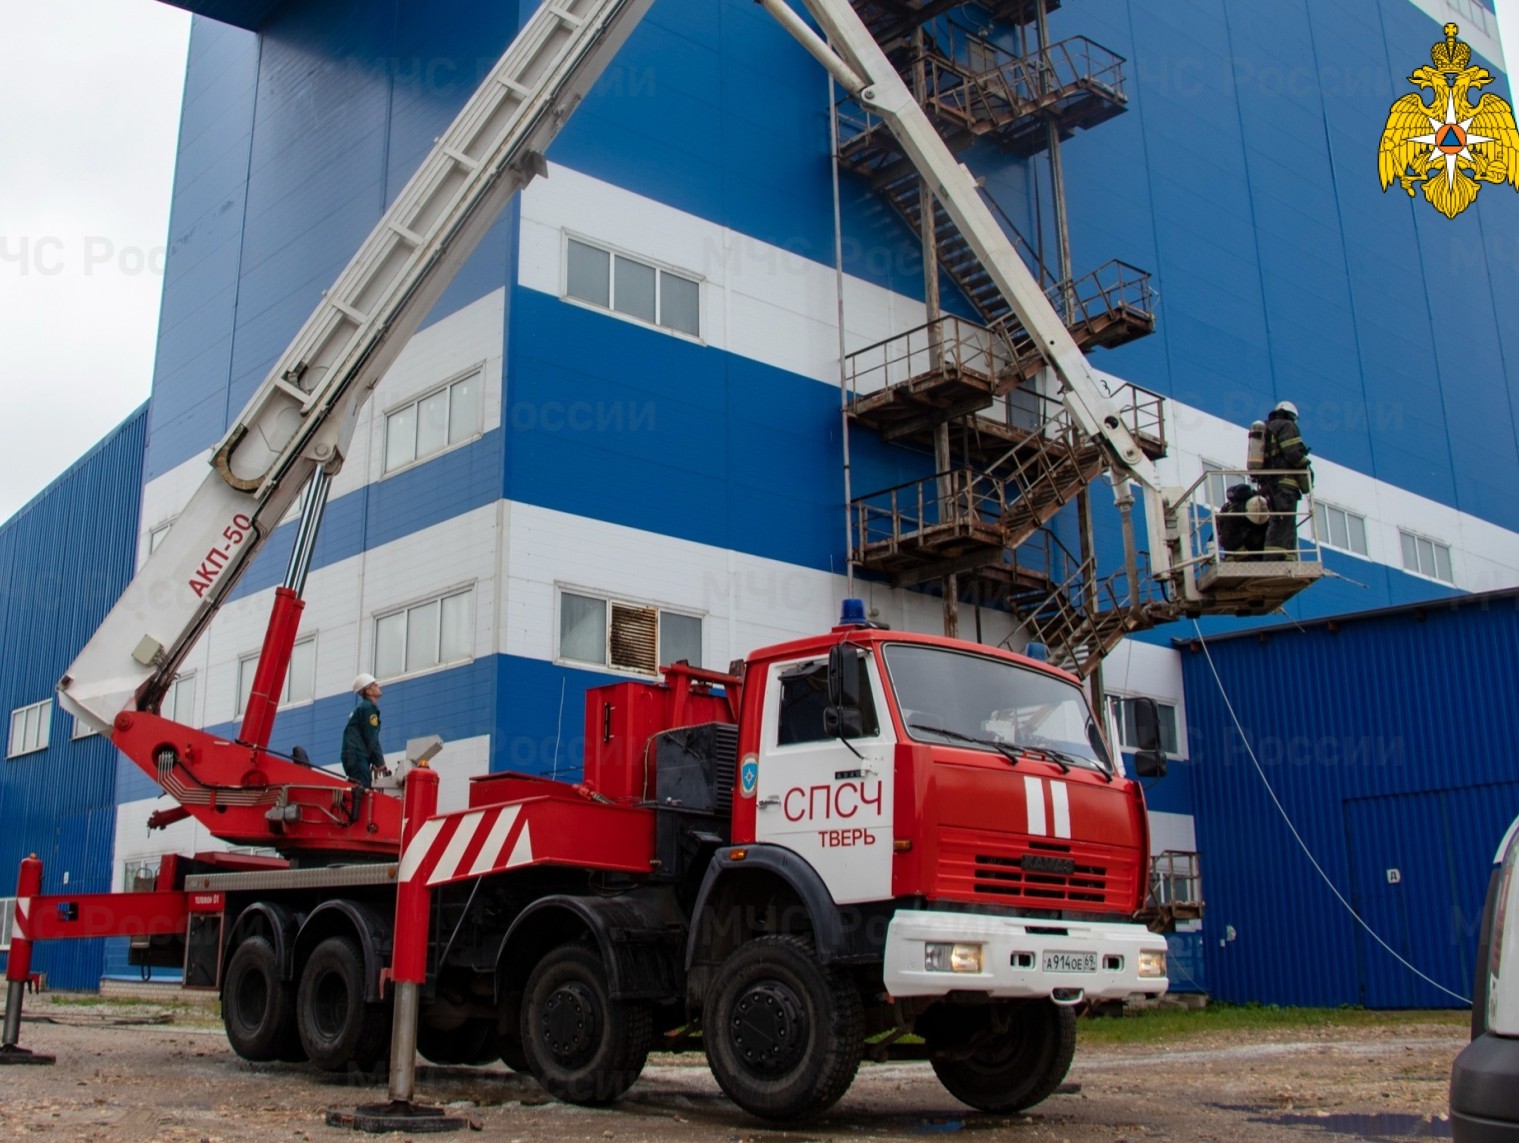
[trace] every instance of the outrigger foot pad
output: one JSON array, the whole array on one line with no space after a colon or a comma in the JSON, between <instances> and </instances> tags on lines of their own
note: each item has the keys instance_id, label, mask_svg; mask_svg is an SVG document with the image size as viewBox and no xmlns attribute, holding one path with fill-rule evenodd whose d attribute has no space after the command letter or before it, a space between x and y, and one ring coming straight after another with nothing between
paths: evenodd
<instances>
[{"instance_id":1,"label":"outrigger foot pad","mask_svg":"<svg viewBox=\"0 0 1519 1143\"><path fill-rule=\"evenodd\" d=\"M403 1101L393 1101L388 1103L360 1105L352 1112L328 1111L325 1120L327 1126L344 1127L375 1134L398 1131L414 1134L454 1132L469 1128L479 1129L479 1125L462 1116L444 1114L442 1108Z\"/></svg>"},{"instance_id":2,"label":"outrigger foot pad","mask_svg":"<svg viewBox=\"0 0 1519 1143\"><path fill-rule=\"evenodd\" d=\"M51 1065L56 1063L56 1057L49 1054L36 1053L15 1045L0 1046L0 1065Z\"/></svg>"}]
</instances>

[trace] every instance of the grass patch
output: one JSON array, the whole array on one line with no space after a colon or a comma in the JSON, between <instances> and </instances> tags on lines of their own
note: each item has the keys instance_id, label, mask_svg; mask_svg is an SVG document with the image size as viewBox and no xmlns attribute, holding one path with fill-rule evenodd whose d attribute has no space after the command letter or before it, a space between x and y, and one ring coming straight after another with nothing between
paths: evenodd
<instances>
[{"instance_id":1,"label":"grass patch","mask_svg":"<svg viewBox=\"0 0 1519 1143\"><path fill-rule=\"evenodd\" d=\"M107 997L91 994L54 994L49 997L49 1003L56 1006L79 1008L109 1007L114 1008L141 1007L188 1009L203 1007L194 1003L174 998Z\"/></svg>"},{"instance_id":2,"label":"grass patch","mask_svg":"<svg viewBox=\"0 0 1519 1143\"><path fill-rule=\"evenodd\" d=\"M1214 1033L1246 1035L1252 1032L1328 1028L1374 1028L1425 1024L1437 1026L1469 1026L1469 1013L1457 1010L1417 1011L1373 1011L1357 1008L1304 1008L1214 1003L1202 1009L1162 1009L1127 1013L1123 1017L1082 1019L1078 1025L1081 1042L1092 1044L1145 1043L1199 1037Z\"/></svg>"}]
</instances>

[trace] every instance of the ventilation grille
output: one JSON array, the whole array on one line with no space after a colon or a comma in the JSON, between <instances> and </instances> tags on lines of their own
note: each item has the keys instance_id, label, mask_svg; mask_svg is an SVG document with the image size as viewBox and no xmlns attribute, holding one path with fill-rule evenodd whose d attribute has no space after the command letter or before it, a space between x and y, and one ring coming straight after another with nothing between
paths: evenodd
<instances>
[{"instance_id":1,"label":"ventilation grille","mask_svg":"<svg viewBox=\"0 0 1519 1143\"><path fill-rule=\"evenodd\" d=\"M613 602L611 606L609 652L610 666L654 674L658 668L658 637L659 613L657 608L639 607Z\"/></svg>"}]
</instances>

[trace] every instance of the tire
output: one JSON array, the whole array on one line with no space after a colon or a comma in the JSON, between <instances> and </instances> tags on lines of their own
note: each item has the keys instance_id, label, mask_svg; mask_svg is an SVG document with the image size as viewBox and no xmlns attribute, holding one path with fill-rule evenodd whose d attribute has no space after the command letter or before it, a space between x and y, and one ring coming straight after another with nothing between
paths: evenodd
<instances>
[{"instance_id":1,"label":"tire","mask_svg":"<svg viewBox=\"0 0 1519 1143\"><path fill-rule=\"evenodd\" d=\"M727 1096L744 1111L770 1120L791 1120L819 1114L837 1102L852 1083L862 1055L864 1023L860 995L845 975L820 965L807 939L773 934L746 942L724 962L704 1005L702 1031L710 1068Z\"/></svg>"},{"instance_id":2,"label":"tire","mask_svg":"<svg viewBox=\"0 0 1519 1143\"><path fill-rule=\"evenodd\" d=\"M647 1004L609 999L606 970L598 953L586 945L572 944L553 949L536 965L526 984L521 1013L521 1046L525 1064L549 1094L564 1102L588 1106L601 1106L615 1101L629 1089L642 1072L652 1040L652 1012Z\"/></svg>"},{"instance_id":3,"label":"tire","mask_svg":"<svg viewBox=\"0 0 1519 1143\"><path fill-rule=\"evenodd\" d=\"M222 990L222 1011L225 1030L233 1050L242 1058L256 1062L303 1059L295 1017L294 989L291 984L280 979L277 957L271 942L263 936L251 936L239 944L228 963Z\"/></svg>"},{"instance_id":4,"label":"tire","mask_svg":"<svg viewBox=\"0 0 1519 1143\"><path fill-rule=\"evenodd\" d=\"M433 1064L478 1066L494 1061L497 1057L495 1028L492 1022L481 1019L470 1019L455 1028L444 1030L432 1027L420 1021L417 1033L417 1051Z\"/></svg>"},{"instance_id":5,"label":"tire","mask_svg":"<svg viewBox=\"0 0 1519 1143\"><path fill-rule=\"evenodd\" d=\"M935 1056L931 1065L945 1089L957 1099L979 1110L1004 1113L1024 1110L1039 1103L1052 1094L1065 1077L1075 1053L1076 1015L1071 1008L1041 1000L1027 1002L1013 1009L1007 1030L995 1034L962 1059L951 1055ZM993 1012L982 1009L974 1034L985 1030ZM953 1045L944 1045L942 1050L953 1051ZM930 1045L940 1047L935 1036Z\"/></svg>"},{"instance_id":6,"label":"tire","mask_svg":"<svg viewBox=\"0 0 1519 1143\"><path fill-rule=\"evenodd\" d=\"M387 1005L364 1002L364 958L358 943L348 936L328 937L315 947L302 972L297 999L298 1025L301 1043L311 1061L325 1071L343 1071L351 1064L368 1071L389 1053L390 1011Z\"/></svg>"}]
</instances>

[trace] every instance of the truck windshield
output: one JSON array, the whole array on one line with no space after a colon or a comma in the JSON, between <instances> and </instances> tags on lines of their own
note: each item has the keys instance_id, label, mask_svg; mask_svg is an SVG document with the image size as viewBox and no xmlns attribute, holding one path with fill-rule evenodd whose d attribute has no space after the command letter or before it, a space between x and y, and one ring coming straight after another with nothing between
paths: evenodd
<instances>
[{"instance_id":1,"label":"truck windshield","mask_svg":"<svg viewBox=\"0 0 1519 1143\"><path fill-rule=\"evenodd\" d=\"M1048 755L1059 764L1112 772L1111 761L1080 688L1066 681L992 657L915 644L894 643L884 648L892 688L909 735L919 741L982 746L1008 755L1010 746Z\"/></svg>"}]
</instances>

